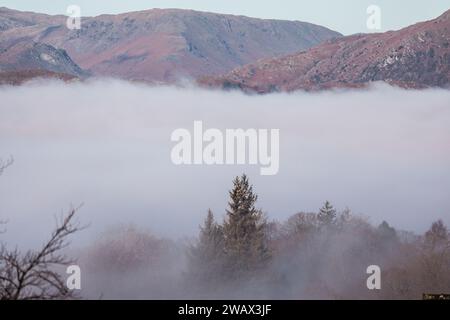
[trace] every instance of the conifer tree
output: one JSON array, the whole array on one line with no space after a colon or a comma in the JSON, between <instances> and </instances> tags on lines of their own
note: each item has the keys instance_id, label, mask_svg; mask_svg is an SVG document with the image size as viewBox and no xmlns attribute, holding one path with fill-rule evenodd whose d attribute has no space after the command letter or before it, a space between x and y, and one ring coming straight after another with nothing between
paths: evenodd
<instances>
[{"instance_id":1,"label":"conifer tree","mask_svg":"<svg viewBox=\"0 0 450 320\"><path fill-rule=\"evenodd\" d=\"M200 231L199 240L196 246L192 247L190 253L190 266L191 276L199 280L202 280L203 283L212 282L212 280L218 279L222 270L224 253L223 242L223 236L222 227L215 222L214 216L211 210L208 210L208 213L205 219L203 226L200 227Z\"/></svg>"},{"instance_id":2,"label":"conifer tree","mask_svg":"<svg viewBox=\"0 0 450 320\"><path fill-rule=\"evenodd\" d=\"M224 246L226 258L226 268L229 273L236 277L262 268L270 258L270 254L268 246L267 227L267 223L261 211L255 208L255 204L257 200L257 195L253 192L253 188L249 183L247 176L245 174L240 177L236 177L233 182L233 187L229 194L230 198L229 205L223 227L224 239Z\"/></svg>"},{"instance_id":3,"label":"conifer tree","mask_svg":"<svg viewBox=\"0 0 450 320\"><path fill-rule=\"evenodd\" d=\"M200 232L199 246L203 255L208 259L214 258L222 254L223 248L223 235L221 226L216 223L212 211L208 209L208 213L203 226Z\"/></svg>"},{"instance_id":4,"label":"conifer tree","mask_svg":"<svg viewBox=\"0 0 450 320\"><path fill-rule=\"evenodd\" d=\"M330 226L336 223L336 211L329 201L326 201L324 205L320 210L317 217L319 222L320 226Z\"/></svg>"},{"instance_id":5,"label":"conifer tree","mask_svg":"<svg viewBox=\"0 0 450 320\"><path fill-rule=\"evenodd\" d=\"M381 224L378 226L377 230L379 234L383 239L391 241L398 240L397 235L395 228L391 227L387 222L383 220Z\"/></svg>"}]
</instances>

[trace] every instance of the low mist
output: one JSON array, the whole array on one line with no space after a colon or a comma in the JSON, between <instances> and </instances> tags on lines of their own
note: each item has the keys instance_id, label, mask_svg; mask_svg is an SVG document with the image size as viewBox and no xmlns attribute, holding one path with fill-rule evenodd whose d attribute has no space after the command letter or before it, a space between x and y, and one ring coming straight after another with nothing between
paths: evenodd
<instances>
[{"instance_id":1,"label":"low mist","mask_svg":"<svg viewBox=\"0 0 450 320\"><path fill-rule=\"evenodd\" d=\"M78 220L90 226L73 238L74 251L81 250L94 241L104 232L119 225L135 225L156 237L178 241L195 237L208 209L212 210L220 222L224 215L232 179L245 171L259 196L258 203L270 220L282 221L295 213L317 211L327 199L339 209L350 208L354 213L367 216L375 225L386 219L394 228L422 233L436 220L441 219L450 225L450 90L406 90L378 84L364 90L333 91L314 93L271 94L262 96L248 95L238 92L208 91L196 88L155 87L112 80L97 80L80 83L35 82L19 87L0 87L0 158L14 157L14 163L0 176L0 218L8 220L7 231L1 239L24 248L33 248L46 239L54 224L54 218L73 206L83 204L78 213ZM243 128L280 129L280 167L277 176L260 176L258 165L173 165L169 154L175 143L170 140L171 132L179 128L192 129L194 120L202 120L205 128ZM171 270L164 270L172 280Z\"/></svg>"},{"instance_id":2,"label":"low mist","mask_svg":"<svg viewBox=\"0 0 450 320\"><path fill-rule=\"evenodd\" d=\"M0 151L3 158L13 155L15 162L0 179L0 211L9 221L10 236L21 242L43 233L53 216L73 205L85 204L79 214L81 220L92 224L86 235L98 228L104 229L109 225L132 222L145 227L158 234L177 238L196 233L198 226L208 207L218 214L224 212L227 193L233 177L246 171L260 196L259 205L274 219L282 219L300 210L314 211L326 200L369 216L376 222L386 220L397 227L422 232L433 220L441 218L450 223L448 190L450 186L450 92L441 90L407 91L382 85L375 86L369 90L317 93L276 94L264 96L250 96L235 92L211 92L198 89L156 88L116 81L96 81L80 84L36 83L21 87L4 87L0 89ZM202 120L205 128L280 128L280 170L276 176L259 176L259 166L226 165L178 166L171 163L170 152L175 143L170 141L170 133L177 128L192 130L194 120ZM25 234L18 235L14 230L22 230L23 226L31 227Z\"/></svg>"}]
</instances>

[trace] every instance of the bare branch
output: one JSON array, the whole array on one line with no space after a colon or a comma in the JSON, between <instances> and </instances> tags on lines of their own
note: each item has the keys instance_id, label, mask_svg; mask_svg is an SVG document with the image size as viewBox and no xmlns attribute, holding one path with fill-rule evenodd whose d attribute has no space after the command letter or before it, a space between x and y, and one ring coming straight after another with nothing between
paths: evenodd
<instances>
[{"instance_id":1,"label":"bare branch","mask_svg":"<svg viewBox=\"0 0 450 320\"><path fill-rule=\"evenodd\" d=\"M7 159L9 160L3 161L5 160L0 159L0 175L2 174L5 169L11 165L14 161L13 157L11 156ZM5 224L8 222L4 220L0 220L0 226ZM5 232L5 230L0 228L0 234Z\"/></svg>"},{"instance_id":2,"label":"bare branch","mask_svg":"<svg viewBox=\"0 0 450 320\"><path fill-rule=\"evenodd\" d=\"M11 165L13 164L14 160L12 156L11 156L5 161L1 159L0 160L0 176L3 173L4 169L5 169Z\"/></svg>"},{"instance_id":3,"label":"bare branch","mask_svg":"<svg viewBox=\"0 0 450 320\"><path fill-rule=\"evenodd\" d=\"M71 235L84 228L73 221L78 208L71 209L67 215L61 218L50 238L39 251L28 251L22 255L17 249L13 251L8 251L4 245L0 249L0 300L14 300L23 299L27 300L44 299L67 299L76 298L75 294L67 288L64 280L56 269L59 267L65 267L76 262L60 252L69 245L68 238Z\"/></svg>"}]
</instances>

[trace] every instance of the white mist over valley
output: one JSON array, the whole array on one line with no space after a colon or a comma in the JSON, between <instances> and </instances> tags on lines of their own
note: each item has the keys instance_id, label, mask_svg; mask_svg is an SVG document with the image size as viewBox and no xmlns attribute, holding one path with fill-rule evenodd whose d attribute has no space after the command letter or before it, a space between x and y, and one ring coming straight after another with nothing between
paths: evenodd
<instances>
[{"instance_id":1,"label":"white mist over valley","mask_svg":"<svg viewBox=\"0 0 450 320\"><path fill-rule=\"evenodd\" d=\"M14 164L5 170L0 179L0 216L8 220L7 233L2 235L8 242L31 248L43 241L53 226L54 216L66 212L69 207L84 204L78 213L78 220L91 226L75 237L74 244L83 245L105 230L114 226L134 224L157 235L176 239L195 236L209 207L221 221L227 204L227 193L235 176L247 173L259 197L258 204L271 220L282 220L299 211L315 211L328 199L338 209L350 208L354 213L368 216L374 224L386 220L396 228L422 232L437 218L450 224L450 102L450 91L437 89L419 90L404 90L380 84L374 85L369 89L288 94L248 95L238 92L207 91L193 87L156 87L113 80L96 80L80 83L34 82L18 87L0 87L0 158L14 157ZM260 176L260 165L174 165L169 155L175 143L170 140L172 132L180 127L192 130L195 120L201 120L205 128L232 129L237 128L280 129L280 163L278 175Z\"/></svg>"}]
</instances>

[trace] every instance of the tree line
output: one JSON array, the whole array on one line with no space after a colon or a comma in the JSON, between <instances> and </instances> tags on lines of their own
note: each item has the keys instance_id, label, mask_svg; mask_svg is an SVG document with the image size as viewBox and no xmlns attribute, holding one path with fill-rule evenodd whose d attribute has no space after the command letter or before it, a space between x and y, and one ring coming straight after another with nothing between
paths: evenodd
<instances>
[{"instance_id":1,"label":"tree line","mask_svg":"<svg viewBox=\"0 0 450 320\"><path fill-rule=\"evenodd\" d=\"M247 284L253 294L261 294L265 298L384 298L388 299L403 298L417 299L427 292L450 292L450 234L442 220L434 221L429 230L423 235L397 230L384 221L375 227L365 218L354 214L348 209L338 212L328 200L316 212L299 212L284 222L269 221L256 204L258 198L245 174L234 179L224 220L219 224L209 209L199 233L198 240L188 251L188 274L192 284L202 287L207 297L223 285L236 291ZM382 271L383 291L369 291L366 286L366 268L373 264L379 265Z\"/></svg>"}]
</instances>

